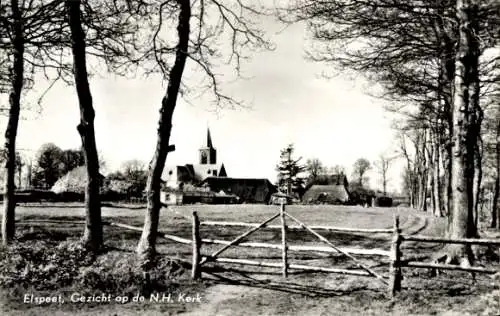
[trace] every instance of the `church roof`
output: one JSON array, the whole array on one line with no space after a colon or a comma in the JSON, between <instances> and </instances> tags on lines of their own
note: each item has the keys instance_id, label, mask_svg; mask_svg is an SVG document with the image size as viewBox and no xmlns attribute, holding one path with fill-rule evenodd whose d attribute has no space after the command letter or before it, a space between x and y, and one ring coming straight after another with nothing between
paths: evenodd
<instances>
[{"instance_id":1,"label":"church roof","mask_svg":"<svg viewBox=\"0 0 500 316\"><path fill-rule=\"evenodd\" d=\"M211 129L207 128L207 141L206 146L209 148L213 148L212 140L211 137L210 130Z\"/></svg>"},{"instance_id":2,"label":"church roof","mask_svg":"<svg viewBox=\"0 0 500 316\"><path fill-rule=\"evenodd\" d=\"M223 163L218 163L216 164L196 164L192 165L192 166L194 170L194 175L199 176L202 178L201 180L205 179L203 178L209 177L213 175L213 170L217 170L217 175L218 177L224 167Z\"/></svg>"}]
</instances>

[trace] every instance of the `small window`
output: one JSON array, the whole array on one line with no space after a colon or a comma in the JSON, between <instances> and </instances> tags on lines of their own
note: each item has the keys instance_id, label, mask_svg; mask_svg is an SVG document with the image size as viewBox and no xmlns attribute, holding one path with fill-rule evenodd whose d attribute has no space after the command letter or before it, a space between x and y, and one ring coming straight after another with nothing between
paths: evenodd
<instances>
[{"instance_id":1,"label":"small window","mask_svg":"<svg viewBox=\"0 0 500 316\"><path fill-rule=\"evenodd\" d=\"M173 174L173 171L171 170L169 170L168 174L171 175Z\"/></svg>"},{"instance_id":2,"label":"small window","mask_svg":"<svg viewBox=\"0 0 500 316\"><path fill-rule=\"evenodd\" d=\"M210 174L211 172L211 170L207 170L207 174Z\"/></svg>"},{"instance_id":3,"label":"small window","mask_svg":"<svg viewBox=\"0 0 500 316\"><path fill-rule=\"evenodd\" d=\"M213 170L212 172L213 176L217 176L217 170Z\"/></svg>"}]
</instances>

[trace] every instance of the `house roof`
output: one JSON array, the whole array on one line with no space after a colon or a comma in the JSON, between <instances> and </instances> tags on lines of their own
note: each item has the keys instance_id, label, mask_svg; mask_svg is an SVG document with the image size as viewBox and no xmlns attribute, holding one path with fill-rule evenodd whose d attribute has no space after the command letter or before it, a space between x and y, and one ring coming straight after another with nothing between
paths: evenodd
<instances>
[{"instance_id":1,"label":"house roof","mask_svg":"<svg viewBox=\"0 0 500 316\"><path fill-rule=\"evenodd\" d=\"M223 163L219 163L217 164L199 164L191 165L193 169L196 176L201 176L202 178L200 179L204 179L207 177L211 177L213 173L213 170L217 170L217 174L218 176L223 168L224 168Z\"/></svg>"},{"instance_id":2,"label":"house roof","mask_svg":"<svg viewBox=\"0 0 500 316\"><path fill-rule=\"evenodd\" d=\"M86 186L87 180L87 172L85 166L80 166L71 170L63 176L57 180L51 189L54 193L59 193L67 191L70 192L84 192ZM105 177L101 174L99 174L101 182Z\"/></svg>"},{"instance_id":3,"label":"house roof","mask_svg":"<svg viewBox=\"0 0 500 316\"><path fill-rule=\"evenodd\" d=\"M200 184L203 186L208 186L211 190L219 192L223 191L226 193L237 195L243 202L267 202L271 195L277 191L276 187L267 179L261 178L238 178L216 177L208 177Z\"/></svg>"},{"instance_id":4,"label":"house roof","mask_svg":"<svg viewBox=\"0 0 500 316\"><path fill-rule=\"evenodd\" d=\"M262 178L242 178L220 177L207 177L206 179L202 181L201 185L207 184L208 186L219 184L244 184L250 186L256 186L265 185L270 187L274 187L274 186L268 179Z\"/></svg>"},{"instance_id":5,"label":"house roof","mask_svg":"<svg viewBox=\"0 0 500 316\"><path fill-rule=\"evenodd\" d=\"M344 185L312 185L305 193L303 197L304 201L312 200L316 200L321 195L327 195L329 198L338 199L342 201L347 201L349 198L349 194L346 189Z\"/></svg>"},{"instance_id":6,"label":"house roof","mask_svg":"<svg viewBox=\"0 0 500 316\"><path fill-rule=\"evenodd\" d=\"M191 175L194 175L195 174L193 164L186 164L186 165L182 167L185 167L189 171Z\"/></svg>"},{"instance_id":7,"label":"house roof","mask_svg":"<svg viewBox=\"0 0 500 316\"><path fill-rule=\"evenodd\" d=\"M321 174L319 175L314 179L308 182L304 190L308 190L311 186L316 185L348 185L347 177L343 174L342 173L340 174Z\"/></svg>"},{"instance_id":8,"label":"house roof","mask_svg":"<svg viewBox=\"0 0 500 316\"><path fill-rule=\"evenodd\" d=\"M321 174L315 179L316 184L320 184L324 185L329 184L338 184L336 185L342 184L347 181L346 175L341 173L339 174Z\"/></svg>"}]
</instances>

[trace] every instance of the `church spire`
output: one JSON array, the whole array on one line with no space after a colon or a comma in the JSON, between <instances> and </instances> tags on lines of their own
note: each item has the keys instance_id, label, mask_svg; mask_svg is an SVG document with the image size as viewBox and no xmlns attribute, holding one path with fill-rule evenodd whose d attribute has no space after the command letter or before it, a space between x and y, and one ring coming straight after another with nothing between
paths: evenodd
<instances>
[{"instance_id":1,"label":"church spire","mask_svg":"<svg viewBox=\"0 0 500 316\"><path fill-rule=\"evenodd\" d=\"M200 148L200 164L216 164L216 150L213 146L210 131L210 130L207 126L207 134L206 147L204 147Z\"/></svg>"},{"instance_id":2,"label":"church spire","mask_svg":"<svg viewBox=\"0 0 500 316\"><path fill-rule=\"evenodd\" d=\"M207 126L207 142L206 146L209 148L213 148L211 136L209 128Z\"/></svg>"}]
</instances>

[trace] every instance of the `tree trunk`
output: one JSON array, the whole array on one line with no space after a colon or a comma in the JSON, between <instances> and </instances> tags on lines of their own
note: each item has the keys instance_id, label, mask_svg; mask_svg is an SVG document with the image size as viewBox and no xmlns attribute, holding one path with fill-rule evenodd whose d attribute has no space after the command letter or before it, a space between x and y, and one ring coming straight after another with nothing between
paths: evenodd
<instances>
[{"instance_id":1,"label":"tree trunk","mask_svg":"<svg viewBox=\"0 0 500 316\"><path fill-rule=\"evenodd\" d=\"M430 200L431 204L432 214L435 214L437 209L437 205L436 201L437 197L436 192L436 183L434 177L436 168L434 156L435 156L435 148L436 148L434 140L435 136L434 137L434 133L432 128L429 135L430 147L428 160L429 162L428 174L429 173L430 195Z\"/></svg>"},{"instance_id":2,"label":"tree trunk","mask_svg":"<svg viewBox=\"0 0 500 316\"><path fill-rule=\"evenodd\" d=\"M474 224L473 210L474 147L476 140L472 136L471 112L473 110L469 97L473 91L469 91L471 82L478 80L475 76L474 65L477 65L478 55L474 52L477 45L474 35L478 33L474 27L475 11L477 7L473 5L471 0L458 0L456 9L459 22L459 41L456 58L456 64L453 112L453 136L451 182L452 188L452 200L448 233L451 238L466 238L475 237L476 231ZM470 246L464 245L452 245L447 248L447 262L458 262L465 265L470 265L472 258L472 252Z\"/></svg>"},{"instance_id":3,"label":"tree trunk","mask_svg":"<svg viewBox=\"0 0 500 316\"><path fill-rule=\"evenodd\" d=\"M473 236L478 238L479 208L482 179L482 165L483 145L481 135L481 127L483 120L483 112L479 103L480 93L479 70L479 61L480 51L478 39L476 37L479 28L478 21L478 4L473 1L471 11L471 31L473 32L471 36L471 57L469 60L469 73L470 79L468 83L470 118L469 139L468 150L472 150L469 163L472 168L473 209L474 215L474 226L470 229L474 230Z\"/></svg>"},{"instance_id":4,"label":"tree trunk","mask_svg":"<svg viewBox=\"0 0 500 316\"><path fill-rule=\"evenodd\" d=\"M19 159L19 164L17 165L18 181L18 189L22 189L22 165L20 160ZM17 162L17 159L16 160Z\"/></svg>"},{"instance_id":5,"label":"tree trunk","mask_svg":"<svg viewBox=\"0 0 500 316\"><path fill-rule=\"evenodd\" d=\"M11 70L11 90L9 96L9 114L8 121L5 133L5 147L6 153L5 174L4 195L3 202L4 206L2 220L2 242L5 246L15 237L15 208L16 204L15 195L16 150L16 141L20 111L20 100L23 87L24 73L24 39L22 14L17 0L11 0L12 12L12 16L14 24L13 31L12 47L13 66Z\"/></svg>"},{"instance_id":6,"label":"tree trunk","mask_svg":"<svg viewBox=\"0 0 500 316\"><path fill-rule=\"evenodd\" d=\"M101 214L101 206L99 193L100 189L101 181L99 170L99 161L95 138L94 121L95 116L88 78L86 63L85 35L82 28L81 19L80 0L66 0L66 7L71 33L75 83L79 102L80 114L80 122L77 128L81 138L84 155L87 174L87 184L85 192L85 200L86 222L84 234L82 240L85 247L91 251L98 251L103 242L103 234Z\"/></svg>"},{"instance_id":7,"label":"tree trunk","mask_svg":"<svg viewBox=\"0 0 500 316\"><path fill-rule=\"evenodd\" d=\"M444 149L440 154L442 170L443 170L442 187L442 201L443 215L448 217L449 213L449 204L451 200L450 201L449 188L450 183L449 179L450 177L449 175L450 171L447 166L447 159L445 156L446 151Z\"/></svg>"},{"instance_id":8,"label":"tree trunk","mask_svg":"<svg viewBox=\"0 0 500 316\"><path fill-rule=\"evenodd\" d=\"M434 215L437 217L443 217L442 210L441 184L440 173L440 157L439 140L439 136L437 132L433 135L432 143L433 145L433 163L434 167L432 171L433 182L434 186L433 185L434 204L435 208L434 209ZM435 130L437 131L438 126Z\"/></svg>"},{"instance_id":9,"label":"tree trunk","mask_svg":"<svg viewBox=\"0 0 500 316\"><path fill-rule=\"evenodd\" d=\"M413 206L415 209L419 209L419 204L418 185L418 173L417 162L416 160L413 164L412 184L413 200Z\"/></svg>"},{"instance_id":10,"label":"tree trunk","mask_svg":"<svg viewBox=\"0 0 500 316\"><path fill-rule=\"evenodd\" d=\"M422 184L423 188L422 193L422 211L426 212L428 209L427 203L428 187L428 173L426 170L424 173L424 176L422 180Z\"/></svg>"},{"instance_id":11,"label":"tree trunk","mask_svg":"<svg viewBox=\"0 0 500 316\"><path fill-rule=\"evenodd\" d=\"M427 173L428 173L427 166L427 161L426 157L427 151L426 145L427 139L427 130L423 130L423 134L421 136L419 144L421 147L417 149L416 154L419 156L418 161L419 161L418 166L418 198L419 196L418 206L419 210L423 211L427 211L427 200L426 202L428 180Z\"/></svg>"},{"instance_id":12,"label":"tree trunk","mask_svg":"<svg viewBox=\"0 0 500 316\"><path fill-rule=\"evenodd\" d=\"M148 178L146 187L147 195L147 207L143 231L137 248L137 252L141 260L146 264L155 258L156 250L156 242L158 227L159 215L161 207L160 194L162 173L164 168L169 149L169 144L172 125L172 117L176 104L183 73L187 57L190 31L190 26L189 22L191 15L190 2L187 0L178 0L179 7L178 27L177 25L178 41L175 62L169 74L169 81L166 94L162 100L157 138L156 148L152 159L149 166Z\"/></svg>"},{"instance_id":13,"label":"tree trunk","mask_svg":"<svg viewBox=\"0 0 500 316\"><path fill-rule=\"evenodd\" d=\"M446 154L446 158L444 158L445 174L444 181L445 179L443 199L444 201L445 213L448 217L449 223L451 219L450 213L451 215L452 195L452 184L451 180L452 176L452 154L451 145L448 145L444 152ZM452 136L449 138L452 139Z\"/></svg>"},{"instance_id":14,"label":"tree trunk","mask_svg":"<svg viewBox=\"0 0 500 316\"><path fill-rule=\"evenodd\" d=\"M474 225L477 230L479 223L479 208L481 203L482 177L482 160L483 150L482 141L480 136L478 136L475 146L475 150L474 157L475 161L474 166L473 192L474 216Z\"/></svg>"},{"instance_id":15,"label":"tree trunk","mask_svg":"<svg viewBox=\"0 0 500 316\"><path fill-rule=\"evenodd\" d=\"M449 28L445 26L444 19L438 19L440 32L442 36L442 48L440 60L440 80L439 84L441 97L439 98L443 104L443 129L442 138L440 142L442 151L441 154L443 164L444 176L443 190L442 194L443 202L443 210L445 215L449 215L451 209L452 189L451 185L452 151L453 121L452 111L454 87L455 63L454 53L455 47L455 42L452 38L455 34L449 34ZM441 10L440 15L444 15L444 10Z\"/></svg>"},{"instance_id":16,"label":"tree trunk","mask_svg":"<svg viewBox=\"0 0 500 316\"><path fill-rule=\"evenodd\" d=\"M499 107L497 114L496 138L496 155L495 166L496 170L494 190L494 195L492 201L492 217L491 228L496 228L500 229L500 209L498 204L500 196L500 109Z\"/></svg>"}]
</instances>

